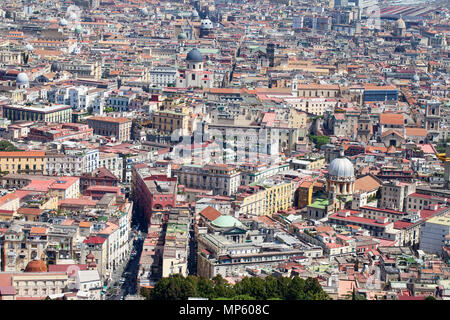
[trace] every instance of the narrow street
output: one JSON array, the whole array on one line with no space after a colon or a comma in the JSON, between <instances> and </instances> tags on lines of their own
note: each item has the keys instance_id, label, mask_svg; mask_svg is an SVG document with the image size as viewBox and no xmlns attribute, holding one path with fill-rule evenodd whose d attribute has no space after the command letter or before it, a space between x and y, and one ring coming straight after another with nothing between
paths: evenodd
<instances>
[{"instance_id":1,"label":"narrow street","mask_svg":"<svg viewBox=\"0 0 450 320\"><path fill-rule=\"evenodd\" d=\"M128 295L134 295L138 294L137 290L136 281L139 268L139 262L143 246L143 242L147 235L147 226L145 220L134 211L133 214L131 225L134 236L133 240L133 245L129 259L113 272L112 279L106 291L106 300L123 300Z\"/></svg>"}]
</instances>

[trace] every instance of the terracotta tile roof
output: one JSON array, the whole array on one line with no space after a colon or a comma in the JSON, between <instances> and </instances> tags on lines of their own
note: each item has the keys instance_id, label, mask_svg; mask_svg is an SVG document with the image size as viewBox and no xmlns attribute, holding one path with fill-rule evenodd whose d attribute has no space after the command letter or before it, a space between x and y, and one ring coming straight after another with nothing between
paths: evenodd
<instances>
[{"instance_id":1,"label":"terracotta tile roof","mask_svg":"<svg viewBox=\"0 0 450 320\"><path fill-rule=\"evenodd\" d=\"M2 151L0 153L0 158L4 158L11 157L11 158L18 157L44 157L45 155L45 151L16 151L12 152Z\"/></svg>"},{"instance_id":2,"label":"terracotta tile roof","mask_svg":"<svg viewBox=\"0 0 450 320\"><path fill-rule=\"evenodd\" d=\"M89 120L100 121L118 123L122 123L131 122L131 120L127 118L123 117L119 117L115 118L107 116L94 116L87 119Z\"/></svg>"},{"instance_id":3,"label":"terracotta tile roof","mask_svg":"<svg viewBox=\"0 0 450 320\"><path fill-rule=\"evenodd\" d=\"M9 193L2 197L0 197L0 206L8 202L17 198L17 196L13 193Z\"/></svg>"},{"instance_id":4,"label":"terracotta tile roof","mask_svg":"<svg viewBox=\"0 0 450 320\"><path fill-rule=\"evenodd\" d=\"M375 178L370 175L363 176L365 177L360 178L355 181L355 190L359 190L365 192L367 192L375 189L380 187L381 185Z\"/></svg>"},{"instance_id":5,"label":"terracotta tile roof","mask_svg":"<svg viewBox=\"0 0 450 320\"><path fill-rule=\"evenodd\" d=\"M30 234L36 234L43 235L47 234L47 228L43 227L32 227L30 231Z\"/></svg>"},{"instance_id":6,"label":"terracotta tile roof","mask_svg":"<svg viewBox=\"0 0 450 320\"><path fill-rule=\"evenodd\" d=\"M427 131L426 129L422 128L406 128L405 131L407 136L417 136L426 137L428 132Z\"/></svg>"},{"instance_id":7,"label":"terracotta tile roof","mask_svg":"<svg viewBox=\"0 0 450 320\"><path fill-rule=\"evenodd\" d=\"M208 220L210 221L214 221L216 219L221 216L221 213L217 210L209 206L208 206L199 213L200 215L204 217Z\"/></svg>"},{"instance_id":8,"label":"terracotta tile roof","mask_svg":"<svg viewBox=\"0 0 450 320\"><path fill-rule=\"evenodd\" d=\"M86 228L87 228L91 227L92 223L88 221L82 221L79 223L79 227Z\"/></svg>"},{"instance_id":9,"label":"terracotta tile roof","mask_svg":"<svg viewBox=\"0 0 450 320\"><path fill-rule=\"evenodd\" d=\"M398 125L404 125L404 115L402 114L384 113L380 115L380 122L381 124Z\"/></svg>"},{"instance_id":10,"label":"terracotta tile roof","mask_svg":"<svg viewBox=\"0 0 450 320\"><path fill-rule=\"evenodd\" d=\"M69 226L73 224L75 221L76 220L69 219L65 219L65 220L61 222L61 225L65 226Z\"/></svg>"},{"instance_id":11,"label":"terracotta tile roof","mask_svg":"<svg viewBox=\"0 0 450 320\"><path fill-rule=\"evenodd\" d=\"M386 131L381 134L382 139L383 138L389 135L394 134L402 138L403 138L403 135L397 131L393 129L390 129ZM389 149L388 147L387 152Z\"/></svg>"},{"instance_id":12,"label":"terracotta tile roof","mask_svg":"<svg viewBox=\"0 0 450 320\"><path fill-rule=\"evenodd\" d=\"M22 207L17 210L17 213L27 215L40 215L43 211L42 209L32 208L28 208Z\"/></svg>"}]
</instances>

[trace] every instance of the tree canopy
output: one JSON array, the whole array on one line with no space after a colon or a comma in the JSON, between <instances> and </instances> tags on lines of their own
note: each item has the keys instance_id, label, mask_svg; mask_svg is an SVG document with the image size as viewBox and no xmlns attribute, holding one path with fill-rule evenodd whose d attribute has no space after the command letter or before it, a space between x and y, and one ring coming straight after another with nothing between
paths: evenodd
<instances>
[{"instance_id":1,"label":"tree canopy","mask_svg":"<svg viewBox=\"0 0 450 320\"><path fill-rule=\"evenodd\" d=\"M155 285L153 289L141 288L141 295L150 300L186 300L190 297L201 297L213 300L328 300L329 297L315 278L302 279L297 276L291 278L285 277L277 277L269 276L264 279L257 277L245 277L234 285L229 284L226 280L219 275L211 279L195 276L184 277L179 274L160 279Z\"/></svg>"},{"instance_id":2,"label":"tree canopy","mask_svg":"<svg viewBox=\"0 0 450 320\"><path fill-rule=\"evenodd\" d=\"M326 136L310 135L309 134L309 139L315 144L318 149L320 149L322 145L329 144L330 142L330 137Z\"/></svg>"},{"instance_id":3,"label":"tree canopy","mask_svg":"<svg viewBox=\"0 0 450 320\"><path fill-rule=\"evenodd\" d=\"M1 140L0 143L0 151L22 151L22 150L18 148L13 144L10 142L6 140Z\"/></svg>"}]
</instances>

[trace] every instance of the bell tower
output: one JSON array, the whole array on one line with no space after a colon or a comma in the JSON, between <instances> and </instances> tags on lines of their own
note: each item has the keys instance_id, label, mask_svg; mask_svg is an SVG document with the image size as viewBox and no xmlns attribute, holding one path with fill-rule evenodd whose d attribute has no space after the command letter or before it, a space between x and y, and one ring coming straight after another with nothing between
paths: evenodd
<instances>
[{"instance_id":1,"label":"bell tower","mask_svg":"<svg viewBox=\"0 0 450 320\"><path fill-rule=\"evenodd\" d=\"M361 111L361 113L358 119L357 130L357 140L366 143L369 141L373 133L373 131L368 108L365 104Z\"/></svg>"}]
</instances>

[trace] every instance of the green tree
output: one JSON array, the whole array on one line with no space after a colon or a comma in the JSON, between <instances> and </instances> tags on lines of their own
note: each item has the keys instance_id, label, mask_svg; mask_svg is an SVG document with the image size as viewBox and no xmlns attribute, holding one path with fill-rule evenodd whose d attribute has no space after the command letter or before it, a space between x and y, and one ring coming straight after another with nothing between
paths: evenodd
<instances>
[{"instance_id":1,"label":"green tree","mask_svg":"<svg viewBox=\"0 0 450 320\"><path fill-rule=\"evenodd\" d=\"M436 300L436 298L435 297L430 295L431 296L426 297L425 300Z\"/></svg>"},{"instance_id":2,"label":"green tree","mask_svg":"<svg viewBox=\"0 0 450 320\"><path fill-rule=\"evenodd\" d=\"M235 291L233 286L232 286L219 274L212 279L214 287L213 296L211 297L217 298L221 297L226 298L231 298L235 295Z\"/></svg>"},{"instance_id":3,"label":"green tree","mask_svg":"<svg viewBox=\"0 0 450 320\"><path fill-rule=\"evenodd\" d=\"M305 288L305 280L300 278L296 276L292 278L288 288L288 290L286 298L288 300L304 300L305 298L304 292Z\"/></svg>"},{"instance_id":4,"label":"green tree","mask_svg":"<svg viewBox=\"0 0 450 320\"><path fill-rule=\"evenodd\" d=\"M329 144L330 142L330 137L326 136L309 135L309 139L316 145L316 147L320 149L322 145Z\"/></svg>"},{"instance_id":5,"label":"green tree","mask_svg":"<svg viewBox=\"0 0 450 320\"><path fill-rule=\"evenodd\" d=\"M240 282L236 283L235 288L237 294L240 295L245 295L247 294L256 298L256 299L263 300L267 298L267 295L265 289L265 285L264 280L258 277L244 277Z\"/></svg>"},{"instance_id":6,"label":"green tree","mask_svg":"<svg viewBox=\"0 0 450 320\"><path fill-rule=\"evenodd\" d=\"M347 295L347 299L352 300L368 300L364 297L366 296L360 295L362 294L357 293L355 288L354 287L351 294Z\"/></svg>"},{"instance_id":7,"label":"green tree","mask_svg":"<svg viewBox=\"0 0 450 320\"><path fill-rule=\"evenodd\" d=\"M328 299L328 295L324 292L320 284L316 278L307 278L305 282L305 292L306 300L326 300Z\"/></svg>"},{"instance_id":8,"label":"green tree","mask_svg":"<svg viewBox=\"0 0 450 320\"><path fill-rule=\"evenodd\" d=\"M197 293L199 297L205 297L211 299L214 297L214 284L212 280L206 278L200 277L201 278L197 278Z\"/></svg>"},{"instance_id":9,"label":"green tree","mask_svg":"<svg viewBox=\"0 0 450 320\"><path fill-rule=\"evenodd\" d=\"M289 291L289 289L292 279L288 277L278 277L277 280L278 291L282 299L287 299Z\"/></svg>"},{"instance_id":10,"label":"green tree","mask_svg":"<svg viewBox=\"0 0 450 320\"><path fill-rule=\"evenodd\" d=\"M7 19L11 19L12 17L11 12L10 11L6 11L5 14L5 18Z\"/></svg>"},{"instance_id":11,"label":"green tree","mask_svg":"<svg viewBox=\"0 0 450 320\"><path fill-rule=\"evenodd\" d=\"M232 300L258 300L258 299L250 295L246 294L240 294L242 295L237 295L232 298Z\"/></svg>"},{"instance_id":12,"label":"green tree","mask_svg":"<svg viewBox=\"0 0 450 320\"><path fill-rule=\"evenodd\" d=\"M141 295L150 300L186 300L187 298L197 296L217 300L264 300L268 299L275 300L325 300L329 299L328 295L324 292L317 279L311 278L305 280L296 276L292 278L268 276L264 279L257 277L245 277L234 285L229 284L226 280L219 275L210 280L206 278L195 276L184 277L178 274L165 278L161 278L152 290L143 288L140 291Z\"/></svg>"},{"instance_id":13,"label":"green tree","mask_svg":"<svg viewBox=\"0 0 450 320\"><path fill-rule=\"evenodd\" d=\"M192 280L184 278L182 275L177 274L167 278L163 278L158 281L154 287L151 292L151 300L187 300L188 297L196 296L196 289L193 284Z\"/></svg>"},{"instance_id":14,"label":"green tree","mask_svg":"<svg viewBox=\"0 0 450 320\"><path fill-rule=\"evenodd\" d=\"M282 294L278 285L278 279L273 276L269 276L264 279L265 292L267 296L266 299L277 299L282 297Z\"/></svg>"},{"instance_id":15,"label":"green tree","mask_svg":"<svg viewBox=\"0 0 450 320\"><path fill-rule=\"evenodd\" d=\"M6 140L1 140L0 143L0 151L22 151L22 150L18 148L13 144L10 142Z\"/></svg>"}]
</instances>

